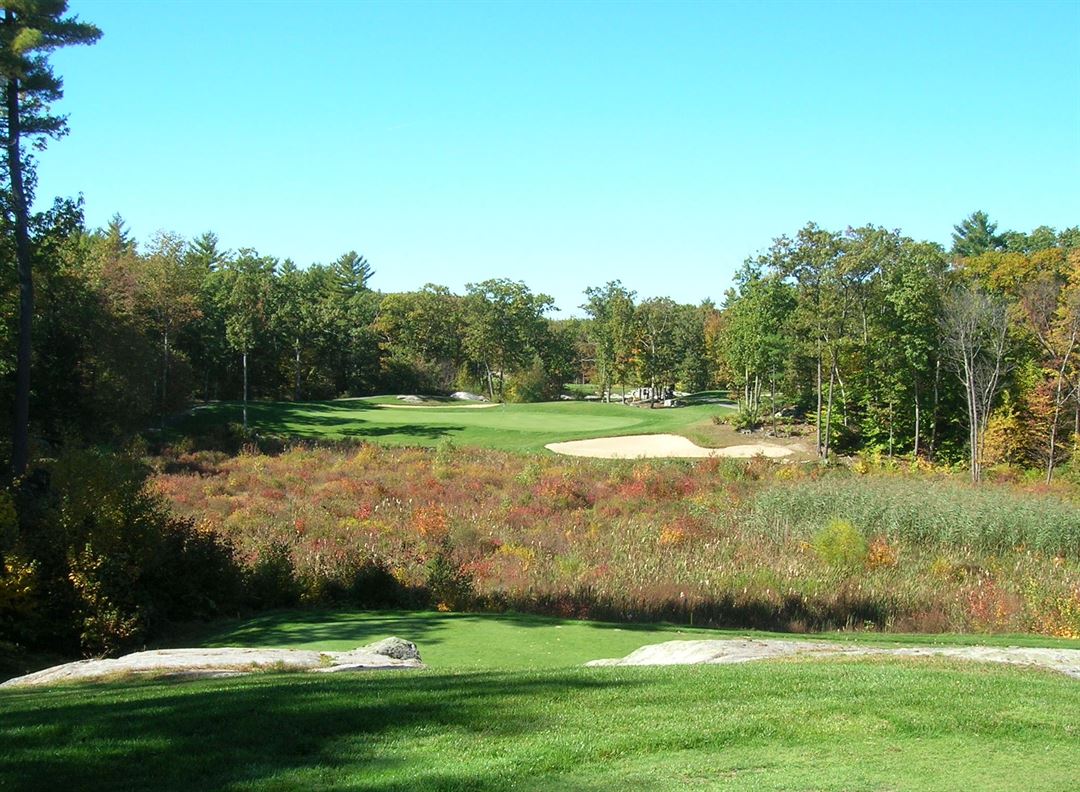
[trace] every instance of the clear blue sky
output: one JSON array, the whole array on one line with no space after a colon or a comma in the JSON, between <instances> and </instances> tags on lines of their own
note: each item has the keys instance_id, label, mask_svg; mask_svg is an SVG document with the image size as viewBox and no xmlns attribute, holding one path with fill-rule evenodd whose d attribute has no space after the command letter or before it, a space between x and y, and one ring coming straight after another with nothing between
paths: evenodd
<instances>
[{"instance_id":1,"label":"clear blue sky","mask_svg":"<svg viewBox=\"0 0 1080 792\"><path fill-rule=\"evenodd\" d=\"M412 289L432 280L460 290L466 282L497 276L518 278L555 297L565 315L576 312L583 288L618 278L644 296L667 295L685 303L720 297L742 260L810 220L831 228L874 223L947 244L952 225L976 209L986 209L1003 230L1080 224L1080 2L846 3L607 3L111 2L72 0L70 9L105 32L98 45L58 52L53 61L65 79L71 134L41 155L39 197L85 193L88 223L98 227L119 211L141 240L160 227L190 236L213 229L228 247L248 246L307 265L356 248L377 270L372 285L385 291Z\"/></svg>"}]
</instances>

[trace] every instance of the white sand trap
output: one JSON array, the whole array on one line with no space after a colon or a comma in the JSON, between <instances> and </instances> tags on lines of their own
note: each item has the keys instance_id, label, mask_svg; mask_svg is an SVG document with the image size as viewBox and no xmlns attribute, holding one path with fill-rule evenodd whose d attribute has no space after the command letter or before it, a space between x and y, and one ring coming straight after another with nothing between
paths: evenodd
<instances>
[{"instance_id":1,"label":"white sand trap","mask_svg":"<svg viewBox=\"0 0 1080 792\"><path fill-rule=\"evenodd\" d=\"M573 456L611 459L626 458L694 458L715 457L750 458L760 455L771 458L779 458L791 455L793 451L785 447L760 443L730 446L725 448L704 448L681 436L670 434L651 434L591 439L547 444L546 448L556 453Z\"/></svg>"}]
</instances>

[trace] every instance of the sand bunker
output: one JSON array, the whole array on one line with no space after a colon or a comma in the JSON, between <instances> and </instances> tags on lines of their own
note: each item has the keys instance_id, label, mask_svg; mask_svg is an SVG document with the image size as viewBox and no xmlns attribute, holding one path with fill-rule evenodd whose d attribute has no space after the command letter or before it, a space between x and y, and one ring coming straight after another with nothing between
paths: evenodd
<instances>
[{"instance_id":1,"label":"sand bunker","mask_svg":"<svg viewBox=\"0 0 1080 792\"><path fill-rule=\"evenodd\" d=\"M794 450L781 446L759 443L730 446L725 448L704 448L681 436L670 434L651 434L591 439L547 444L545 448L560 454L575 456L612 459L623 458L693 458L715 457L750 458L760 455L771 458L779 458L791 455Z\"/></svg>"},{"instance_id":2,"label":"sand bunker","mask_svg":"<svg viewBox=\"0 0 1080 792\"><path fill-rule=\"evenodd\" d=\"M673 641L642 647L623 658L590 661L587 666L727 664L800 656L812 658L848 656L940 657L980 662L989 662L1042 667L1080 679L1080 650L1064 649L974 646L954 647L924 646L892 648L834 642L777 640L728 639L724 640L703 640Z\"/></svg>"}]
</instances>

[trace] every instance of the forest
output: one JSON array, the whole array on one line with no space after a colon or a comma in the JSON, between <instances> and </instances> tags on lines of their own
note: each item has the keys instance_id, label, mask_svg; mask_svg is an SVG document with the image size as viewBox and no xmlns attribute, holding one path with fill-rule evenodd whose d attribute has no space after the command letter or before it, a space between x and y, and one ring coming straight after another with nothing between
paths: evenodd
<instances>
[{"instance_id":1,"label":"forest","mask_svg":"<svg viewBox=\"0 0 1080 792\"><path fill-rule=\"evenodd\" d=\"M665 297L642 298L618 281L584 290L581 318L561 319L552 299L520 281L499 277L467 286L463 294L432 283L410 292L381 293L373 265L355 251L306 267L247 248L224 251L211 231L190 240L166 231L137 242L118 214L104 229L86 229L78 200L60 200L30 221L35 281L32 435L40 450L73 440L119 444L199 402L248 399L313 400L387 393L445 394L458 389L477 389L493 400L538 401L559 398L566 383L590 383L609 398L638 385L668 386L684 392L727 389L740 405L736 425L753 429L793 417L813 425L821 459L861 452L967 466L976 481L987 464L1042 469L1048 480L1075 452L1080 400L1080 228L1000 232L983 211L956 224L951 250L874 225L831 231L810 223L743 262L721 303L679 304ZM4 269L3 403L13 405L19 288L13 268Z\"/></svg>"}]
</instances>

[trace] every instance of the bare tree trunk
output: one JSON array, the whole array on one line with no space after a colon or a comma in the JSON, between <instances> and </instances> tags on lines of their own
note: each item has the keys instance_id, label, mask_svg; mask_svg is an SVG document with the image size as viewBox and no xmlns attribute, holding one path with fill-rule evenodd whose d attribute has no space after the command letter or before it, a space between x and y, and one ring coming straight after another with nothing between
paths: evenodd
<instances>
[{"instance_id":1,"label":"bare tree trunk","mask_svg":"<svg viewBox=\"0 0 1080 792\"><path fill-rule=\"evenodd\" d=\"M939 357L935 362L931 424L931 433L929 451L929 459L933 462L936 456L937 429L939 414L940 386L940 378L941 362Z\"/></svg>"},{"instance_id":2,"label":"bare tree trunk","mask_svg":"<svg viewBox=\"0 0 1080 792\"><path fill-rule=\"evenodd\" d=\"M1072 454L1075 456L1080 448L1080 382L1078 382L1074 397L1074 421L1073 444Z\"/></svg>"},{"instance_id":3,"label":"bare tree trunk","mask_svg":"<svg viewBox=\"0 0 1080 792\"><path fill-rule=\"evenodd\" d=\"M831 360L826 414L823 453L823 458L827 463L829 456L829 450L831 435L831 424L833 397L835 374L835 362Z\"/></svg>"},{"instance_id":4,"label":"bare tree trunk","mask_svg":"<svg viewBox=\"0 0 1080 792\"><path fill-rule=\"evenodd\" d=\"M1050 484L1052 480L1055 461L1056 449L1056 440L1058 423L1060 419L1060 398L1061 382L1059 377L1055 399L1054 411L1050 429L1048 462L1047 465L1046 484Z\"/></svg>"},{"instance_id":5,"label":"bare tree trunk","mask_svg":"<svg viewBox=\"0 0 1080 792\"><path fill-rule=\"evenodd\" d=\"M979 430L980 420L977 393L974 381L974 375L971 369L971 365L965 362L967 371L966 398L968 403L969 423L969 470L973 483L978 483L981 475L980 463Z\"/></svg>"},{"instance_id":6,"label":"bare tree trunk","mask_svg":"<svg viewBox=\"0 0 1080 792\"><path fill-rule=\"evenodd\" d=\"M772 417L773 433L774 438L778 435L775 399L775 370L770 373L770 413Z\"/></svg>"},{"instance_id":7,"label":"bare tree trunk","mask_svg":"<svg viewBox=\"0 0 1080 792\"><path fill-rule=\"evenodd\" d=\"M817 352L816 389L817 402L815 424L816 422L816 446L819 457L823 457L822 446L821 413L822 411L822 354L820 340L819 338Z\"/></svg>"},{"instance_id":8,"label":"bare tree trunk","mask_svg":"<svg viewBox=\"0 0 1080 792\"><path fill-rule=\"evenodd\" d=\"M1064 401L1062 394L1062 390L1065 377L1065 373L1072 350L1072 343L1063 358L1061 365L1058 369L1054 403L1054 410L1049 439L1049 457L1048 461L1046 483L1051 484L1055 463L1057 434L1061 411Z\"/></svg>"},{"instance_id":9,"label":"bare tree trunk","mask_svg":"<svg viewBox=\"0 0 1080 792\"><path fill-rule=\"evenodd\" d=\"M294 386L294 401L299 401L301 397L301 343L299 338L295 338L295 351Z\"/></svg>"},{"instance_id":10,"label":"bare tree trunk","mask_svg":"<svg viewBox=\"0 0 1080 792\"><path fill-rule=\"evenodd\" d=\"M6 87L7 138L6 143L7 163L12 192L12 206L15 223L16 255L19 287L19 311L12 457L12 472L16 478L25 472L29 462L29 412L32 353L32 323L34 308L34 298L28 220L28 209L23 179L23 166L21 158L20 88L18 79L8 79ZM6 25L14 25L14 12L7 7L4 20Z\"/></svg>"},{"instance_id":11,"label":"bare tree trunk","mask_svg":"<svg viewBox=\"0 0 1080 792\"><path fill-rule=\"evenodd\" d=\"M248 399L248 354L246 349L242 352L243 370L243 427L246 433L248 426L248 415L247 411Z\"/></svg>"},{"instance_id":12,"label":"bare tree trunk","mask_svg":"<svg viewBox=\"0 0 1080 792\"><path fill-rule=\"evenodd\" d=\"M167 328L163 333L163 358L161 400L161 426L163 430L167 406L167 391L169 360L169 337Z\"/></svg>"},{"instance_id":13,"label":"bare tree trunk","mask_svg":"<svg viewBox=\"0 0 1080 792\"><path fill-rule=\"evenodd\" d=\"M888 405L889 409L889 429L888 452L888 458L892 459L894 452L894 404L891 398Z\"/></svg>"},{"instance_id":14,"label":"bare tree trunk","mask_svg":"<svg viewBox=\"0 0 1080 792\"><path fill-rule=\"evenodd\" d=\"M848 428L848 403L845 384L840 374L839 368L834 359L833 366L835 370L837 383L840 387L841 403L841 407L843 415L843 425Z\"/></svg>"},{"instance_id":15,"label":"bare tree trunk","mask_svg":"<svg viewBox=\"0 0 1080 792\"><path fill-rule=\"evenodd\" d=\"M914 380L914 418L915 422L914 429L914 448L913 455L918 460L920 440L920 397L918 377L916 376Z\"/></svg>"}]
</instances>

